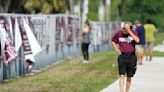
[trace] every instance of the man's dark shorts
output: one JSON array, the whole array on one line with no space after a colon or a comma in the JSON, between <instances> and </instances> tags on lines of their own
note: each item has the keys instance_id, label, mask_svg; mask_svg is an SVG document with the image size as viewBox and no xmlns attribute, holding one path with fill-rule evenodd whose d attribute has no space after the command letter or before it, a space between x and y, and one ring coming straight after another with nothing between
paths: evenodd
<instances>
[{"instance_id":1,"label":"man's dark shorts","mask_svg":"<svg viewBox=\"0 0 164 92\"><path fill-rule=\"evenodd\" d=\"M135 54L129 55L122 54L118 56L118 64L119 74L122 75L127 75L127 77L133 77L134 73L135 75L136 69L137 59Z\"/></svg>"}]
</instances>

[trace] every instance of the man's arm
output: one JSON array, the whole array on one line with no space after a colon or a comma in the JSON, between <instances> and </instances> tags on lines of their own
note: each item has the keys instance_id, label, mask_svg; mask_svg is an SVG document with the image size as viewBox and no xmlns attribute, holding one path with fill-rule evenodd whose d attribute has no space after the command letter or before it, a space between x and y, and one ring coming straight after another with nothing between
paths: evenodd
<instances>
[{"instance_id":1,"label":"man's arm","mask_svg":"<svg viewBox=\"0 0 164 92\"><path fill-rule=\"evenodd\" d=\"M112 38L112 44L116 52L117 52L120 56L121 52L117 45L119 43L118 36L119 32L117 32Z\"/></svg>"},{"instance_id":2,"label":"man's arm","mask_svg":"<svg viewBox=\"0 0 164 92\"><path fill-rule=\"evenodd\" d=\"M134 40L137 44L139 41L138 35L137 37L131 30L129 25L127 25L129 24L125 25L125 28L126 30Z\"/></svg>"},{"instance_id":3,"label":"man's arm","mask_svg":"<svg viewBox=\"0 0 164 92\"><path fill-rule=\"evenodd\" d=\"M117 46L117 44L113 41L112 40L112 44L116 52L117 52L120 56L121 52Z\"/></svg>"},{"instance_id":4,"label":"man's arm","mask_svg":"<svg viewBox=\"0 0 164 92\"><path fill-rule=\"evenodd\" d=\"M138 42L139 44L139 40L138 36L136 36L130 29L130 32L128 32L137 44Z\"/></svg>"}]
</instances>

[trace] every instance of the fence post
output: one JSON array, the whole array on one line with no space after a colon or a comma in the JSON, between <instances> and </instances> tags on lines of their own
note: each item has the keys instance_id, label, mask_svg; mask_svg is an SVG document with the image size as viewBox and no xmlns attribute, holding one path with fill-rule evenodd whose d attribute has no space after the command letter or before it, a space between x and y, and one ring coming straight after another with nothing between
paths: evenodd
<instances>
[{"instance_id":1,"label":"fence post","mask_svg":"<svg viewBox=\"0 0 164 92\"><path fill-rule=\"evenodd\" d=\"M12 60L10 63L9 68L9 77L13 77L16 76L16 71L15 66L16 60Z\"/></svg>"},{"instance_id":2,"label":"fence post","mask_svg":"<svg viewBox=\"0 0 164 92\"><path fill-rule=\"evenodd\" d=\"M19 53L20 53L19 66L19 75L24 75L26 71L25 68L25 60L23 47L21 47Z\"/></svg>"},{"instance_id":3,"label":"fence post","mask_svg":"<svg viewBox=\"0 0 164 92\"><path fill-rule=\"evenodd\" d=\"M1 59L0 62L0 81L3 81L3 63Z\"/></svg>"},{"instance_id":4,"label":"fence post","mask_svg":"<svg viewBox=\"0 0 164 92\"><path fill-rule=\"evenodd\" d=\"M9 77L9 66L10 62L7 66L4 62L3 64L3 80L10 78Z\"/></svg>"}]
</instances>

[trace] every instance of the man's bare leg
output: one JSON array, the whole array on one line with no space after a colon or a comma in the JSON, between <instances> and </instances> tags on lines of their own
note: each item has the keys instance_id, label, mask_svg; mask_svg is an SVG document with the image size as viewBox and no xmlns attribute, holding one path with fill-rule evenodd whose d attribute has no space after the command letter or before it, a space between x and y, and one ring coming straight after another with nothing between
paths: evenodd
<instances>
[{"instance_id":1,"label":"man's bare leg","mask_svg":"<svg viewBox=\"0 0 164 92\"><path fill-rule=\"evenodd\" d=\"M142 62L144 54L143 51L140 51L139 56L139 64L142 65Z\"/></svg>"},{"instance_id":2,"label":"man's bare leg","mask_svg":"<svg viewBox=\"0 0 164 92\"><path fill-rule=\"evenodd\" d=\"M153 60L152 59L153 53L153 49L150 49L150 56L149 61Z\"/></svg>"},{"instance_id":3,"label":"man's bare leg","mask_svg":"<svg viewBox=\"0 0 164 92\"><path fill-rule=\"evenodd\" d=\"M124 85L125 75L120 75L120 81L119 79L120 88L120 92L124 92Z\"/></svg>"},{"instance_id":4,"label":"man's bare leg","mask_svg":"<svg viewBox=\"0 0 164 92\"><path fill-rule=\"evenodd\" d=\"M131 83L131 77L127 77L126 86L126 92L129 92L130 87Z\"/></svg>"},{"instance_id":5,"label":"man's bare leg","mask_svg":"<svg viewBox=\"0 0 164 92\"><path fill-rule=\"evenodd\" d=\"M137 63L140 64L140 54L141 53L137 52Z\"/></svg>"},{"instance_id":6,"label":"man's bare leg","mask_svg":"<svg viewBox=\"0 0 164 92\"><path fill-rule=\"evenodd\" d=\"M145 53L146 57L146 62L148 59L148 48L146 46L146 55Z\"/></svg>"},{"instance_id":7,"label":"man's bare leg","mask_svg":"<svg viewBox=\"0 0 164 92\"><path fill-rule=\"evenodd\" d=\"M140 51L139 56L139 61L140 61L139 63L141 66L142 62L142 53Z\"/></svg>"},{"instance_id":8,"label":"man's bare leg","mask_svg":"<svg viewBox=\"0 0 164 92\"><path fill-rule=\"evenodd\" d=\"M140 54L141 63L142 65L143 55L144 57L144 52L142 51Z\"/></svg>"}]
</instances>

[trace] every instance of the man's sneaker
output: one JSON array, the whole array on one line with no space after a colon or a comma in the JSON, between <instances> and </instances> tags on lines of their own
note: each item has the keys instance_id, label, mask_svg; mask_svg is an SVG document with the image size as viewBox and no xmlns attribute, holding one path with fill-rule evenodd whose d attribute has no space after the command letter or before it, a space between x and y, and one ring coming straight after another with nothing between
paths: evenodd
<instances>
[{"instance_id":1,"label":"man's sneaker","mask_svg":"<svg viewBox=\"0 0 164 92\"><path fill-rule=\"evenodd\" d=\"M152 61L152 55L149 59L149 61Z\"/></svg>"},{"instance_id":2,"label":"man's sneaker","mask_svg":"<svg viewBox=\"0 0 164 92\"><path fill-rule=\"evenodd\" d=\"M148 58L144 59L147 61L148 61Z\"/></svg>"},{"instance_id":3,"label":"man's sneaker","mask_svg":"<svg viewBox=\"0 0 164 92\"><path fill-rule=\"evenodd\" d=\"M82 63L89 63L89 61L87 60L83 60Z\"/></svg>"}]
</instances>

